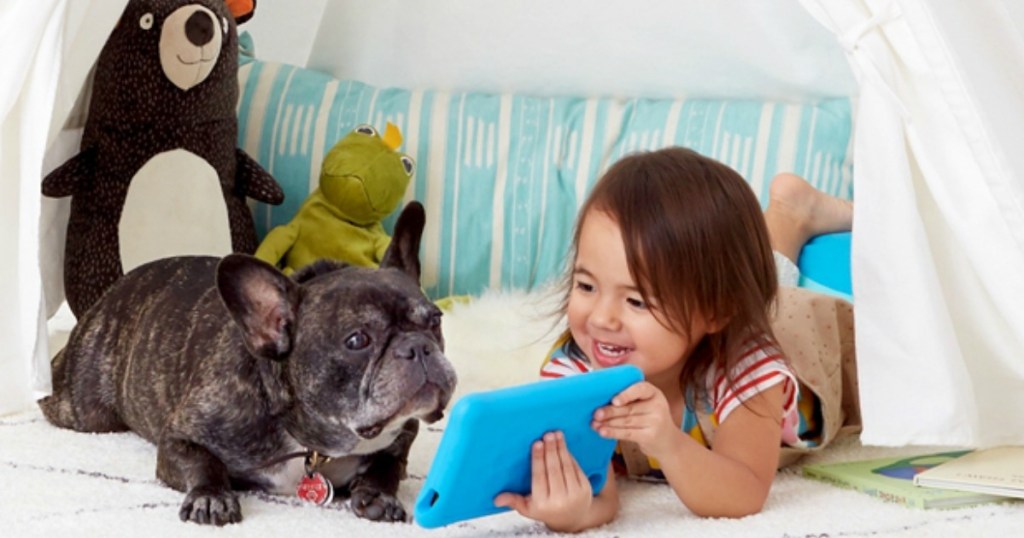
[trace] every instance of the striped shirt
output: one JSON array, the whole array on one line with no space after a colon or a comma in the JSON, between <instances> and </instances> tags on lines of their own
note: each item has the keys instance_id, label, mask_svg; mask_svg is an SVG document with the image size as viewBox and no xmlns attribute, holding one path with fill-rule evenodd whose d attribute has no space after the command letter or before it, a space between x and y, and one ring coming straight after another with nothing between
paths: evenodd
<instances>
[{"instance_id":1,"label":"striped shirt","mask_svg":"<svg viewBox=\"0 0 1024 538\"><path fill-rule=\"evenodd\" d=\"M805 448L816 445L814 440L817 430L816 399L811 391L800 391L799 383L778 349L772 344L762 339L755 339L741 351L742 355L733 368L730 382L723 368L714 367L709 370L705 383L706 399L696 404L703 406L714 427L724 422L733 411L745 402L759 393L779 384L784 383L785 399L782 411L782 424L781 445ZM589 372L593 369L586 357L577 351L567 336L560 339L549 354L541 368L540 375L545 378L555 378ZM700 443L709 446L701 431L696 413L687 406L684 410L681 429ZM651 459L651 475L642 478L664 480L657 462Z\"/></svg>"}]
</instances>

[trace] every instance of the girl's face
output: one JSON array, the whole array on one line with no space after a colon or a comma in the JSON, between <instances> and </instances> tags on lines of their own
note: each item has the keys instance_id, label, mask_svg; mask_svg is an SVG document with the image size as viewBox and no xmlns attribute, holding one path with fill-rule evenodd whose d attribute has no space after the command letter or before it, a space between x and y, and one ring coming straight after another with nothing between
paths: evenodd
<instances>
[{"instance_id":1,"label":"girl's face","mask_svg":"<svg viewBox=\"0 0 1024 538\"><path fill-rule=\"evenodd\" d=\"M659 386L677 384L684 360L706 333L706 323L696 315L691 329L692 341L668 328L655 317L657 305L645 304L637 286L629 272L625 250L618 224L606 212L591 210L584 216L573 272L572 290L569 296L567 311L568 325L574 340L596 368L604 368L628 363L641 368L647 380Z\"/></svg>"}]
</instances>

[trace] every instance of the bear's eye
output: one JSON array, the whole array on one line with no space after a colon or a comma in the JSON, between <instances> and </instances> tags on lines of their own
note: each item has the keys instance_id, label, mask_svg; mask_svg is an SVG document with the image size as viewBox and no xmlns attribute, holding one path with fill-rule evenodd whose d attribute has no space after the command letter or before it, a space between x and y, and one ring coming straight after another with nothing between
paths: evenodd
<instances>
[{"instance_id":1,"label":"bear's eye","mask_svg":"<svg viewBox=\"0 0 1024 538\"><path fill-rule=\"evenodd\" d=\"M350 350L356 351L364 349L370 345L370 337L364 332L360 330L353 333L346 338L345 342L345 346Z\"/></svg>"},{"instance_id":2,"label":"bear's eye","mask_svg":"<svg viewBox=\"0 0 1024 538\"><path fill-rule=\"evenodd\" d=\"M404 168L406 173L411 177L413 175L415 164L414 160L410 156L403 155L401 158L401 162Z\"/></svg>"},{"instance_id":3,"label":"bear's eye","mask_svg":"<svg viewBox=\"0 0 1024 538\"><path fill-rule=\"evenodd\" d=\"M376 130L371 126L367 124L362 124L355 127L354 131L363 134L373 136L379 136Z\"/></svg>"},{"instance_id":4,"label":"bear's eye","mask_svg":"<svg viewBox=\"0 0 1024 538\"><path fill-rule=\"evenodd\" d=\"M140 27L145 30L151 29L154 23L154 17L152 13L146 13L140 18L139 23Z\"/></svg>"}]
</instances>

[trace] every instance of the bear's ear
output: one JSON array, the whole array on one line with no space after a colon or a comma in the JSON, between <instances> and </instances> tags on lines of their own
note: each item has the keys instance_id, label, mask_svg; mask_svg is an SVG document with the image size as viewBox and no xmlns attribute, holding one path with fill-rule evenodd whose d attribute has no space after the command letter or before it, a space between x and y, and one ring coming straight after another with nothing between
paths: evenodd
<instances>
[{"instance_id":1,"label":"bear's ear","mask_svg":"<svg viewBox=\"0 0 1024 538\"><path fill-rule=\"evenodd\" d=\"M249 20L254 14L256 7L257 0L225 0L226 4L235 20L236 24L241 24Z\"/></svg>"}]
</instances>

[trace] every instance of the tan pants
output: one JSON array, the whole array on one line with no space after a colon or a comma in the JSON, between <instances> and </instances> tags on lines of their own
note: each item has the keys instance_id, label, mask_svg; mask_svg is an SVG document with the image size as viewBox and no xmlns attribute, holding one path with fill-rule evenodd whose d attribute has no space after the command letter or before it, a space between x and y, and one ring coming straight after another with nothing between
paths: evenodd
<instances>
[{"instance_id":1,"label":"tan pants","mask_svg":"<svg viewBox=\"0 0 1024 538\"><path fill-rule=\"evenodd\" d=\"M817 396L823 422L820 443L811 449L783 448L780 457L780 467L790 464L807 452L819 450L840 436L860 431L861 423L855 352L853 306L845 300L800 288L780 287L777 308L772 324L778 342L800 382Z\"/></svg>"}]
</instances>

